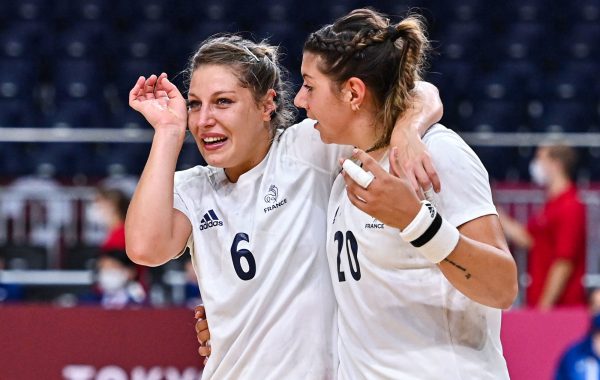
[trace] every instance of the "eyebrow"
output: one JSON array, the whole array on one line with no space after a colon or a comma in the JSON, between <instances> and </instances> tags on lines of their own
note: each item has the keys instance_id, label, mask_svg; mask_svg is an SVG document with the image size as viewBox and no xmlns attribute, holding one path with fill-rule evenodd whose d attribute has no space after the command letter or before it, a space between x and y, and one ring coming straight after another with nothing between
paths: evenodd
<instances>
[{"instance_id":1,"label":"eyebrow","mask_svg":"<svg viewBox=\"0 0 600 380\"><path fill-rule=\"evenodd\" d=\"M221 91L217 91L210 95L213 96L218 96L224 94L235 94L235 91L227 90L219 90ZM192 92L188 92L188 97L193 97L197 98L199 97Z\"/></svg>"},{"instance_id":2,"label":"eyebrow","mask_svg":"<svg viewBox=\"0 0 600 380\"><path fill-rule=\"evenodd\" d=\"M302 73L302 77L305 78L314 78L310 75L305 73Z\"/></svg>"}]
</instances>

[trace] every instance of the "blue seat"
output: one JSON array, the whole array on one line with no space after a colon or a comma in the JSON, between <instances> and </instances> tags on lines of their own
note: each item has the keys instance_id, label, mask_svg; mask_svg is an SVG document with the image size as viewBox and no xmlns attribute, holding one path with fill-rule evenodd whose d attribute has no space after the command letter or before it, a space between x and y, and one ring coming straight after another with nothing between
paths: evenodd
<instances>
[{"instance_id":1,"label":"blue seat","mask_svg":"<svg viewBox=\"0 0 600 380\"><path fill-rule=\"evenodd\" d=\"M10 4L5 11L10 15L10 20L25 21L37 21L46 22L52 20L53 14L50 2L43 0L19 0L21 1L8 2Z\"/></svg>"},{"instance_id":2,"label":"blue seat","mask_svg":"<svg viewBox=\"0 0 600 380\"><path fill-rule=\"evenodd\" d=\"M109 58L114 53L114 49L109 39L111 32L106 23L92 22L90 23L84 22L73 24L56 36L54 44L53 54L55 60L75 59L95 60L101 63Z\"/></svg>"},{"instance_id":3,"label":"blue seat","mask_svg":"<svg viewBox=\"0 0 600 380\"><path fill-rule=\"evenodd\" d=\"M39 122L40 112L34 104L26 100L16 99L8 99L0 98L0 127L35 127Z\"/></svg>"},{"instance_id":4,"label":"blue seat","mask_svg":"<svg viewBox=\"0 0 600 380\"><path fill-rule=\"evenodd\" d=\"M53 75L53 86L55 89L55 104L61 104L63 100L84 99L97 99L102 98L105 81L105 74L100 66L93 60L84 60L67 59L56 61L54 66Z\"/></svg>"},{"instance_id":5,"label":"blue seat","mask_svg":"<svg viewBox=\"0 0 600 380\"><path fill-rule=\"evenodd\" d=\"M172 54L173 44L169 42L170 37L169 28L167 24L160 22L147 22L136 25L135 28L129 31L126 36L119 41L119 46L118 53L121 59L160 59L164 60Z\"/></svg>"},{"instance_id":6,"label":"blue seat","mask_svg":"<svg viewBox=\"0 0 600 380\"><path fill-rule=\"evenodd\" d=\"M0 172L4 178L9 177L15 177L22 176L29 173L29 167L30 163L25 161L23 157L25 156L23 143L4 142L0 142ZM2 133L1 127L0 129L0 133Z\"/></svg>"},{"instance_id":7,"label":"blue seat","mask_svg":"<svg viewBox=\"0 0 600 380\"><path fill-rule=\"evenodd\" d=\"M102 144L103 146L97 150L95 158L97 167L98 167L102 176L106 176L109 172L109 168L115 165L119 165L124 168L126 173L136 175L140 175L147 160L150 148L148 144L138 143L132 143L122 144L112 143L110 144Z\"/></svg>"},{"instance_id":8,"label":"blue seat","mask_svg":"<svg viewBox=\"0 0 600 380\"><path fill-rule=\"evenodd\" d=\"M5 59L0 61L0 98L5 99L15 99L30 100L32 99L36 88L38 76L38 68L35 63L28 60L17 60Z\"/></svg>"},{"instance_id":9,"label":"blue seat","mask_svg":"<svg viewBox=\"0 0 600 380\"><path fill-rule=\"evenodd\" d=\"M46 124L50 126L59 127L88 128L92 127L97 128L106 127L106 119L108 112L104 104L101 100L73 99L75 100L62 100L57 106L54 111L47 115L45 119Z\"/></svg>"},{"instance_id":10,"label":"blue seat","mask_svg":"<svg viewBox=\"0 0 600 380\"><path fill-rule=\"evenodd\" d=\"M114 2L110 0L80 0L76 1L66 0L54 0L54 13L57 20L62 23L69 24L76 20L79 22L90 23L96 22L109 24L114 22L115 12Z\"/></svg>"},{"instance_id":11,"label":"blue seat","mask_svg":"<svg viewBox=\"0 0 600 380\"><path fill-rule=\"evenodd\" d=\"M526 123L526 114L520 102L501 100L486 100L472 103L473 111L471 116L465 120L465 126L470 130L478 132L511 132L517 130L518 127Z\"/></svg>"},{"instance_id":12,"label":"blue seat","mask_svg":"<svg viewBox=\"0 0 600 380\"><path fill-rule=\"evenodd\" d=\"M128 98L130 90L131 90L140 76L148 77L152 74L161 75L159 74L166 70L166 65L159 60L139 59L123 59L116 64L115 73L112 77L115 79L114 85L116 86L118 97L124 105L128 105ZM170 73L169 73L171 78L174 76Z\"/></svg>"},{"instance_id":13,"label":"blue seat","mask_svg":"<svg viewBox=\"0 0 600 380\"><path fill-rule=\"evenodd\" d=\"M536 118L530 118L530 122L535 131L542 132L586 132L591 128L592 124L594 109L592 105L584 103L578 100L555 100L553 101L545 101L542 103L543 107L543 112Z\"/></svg>"}]
</instances>

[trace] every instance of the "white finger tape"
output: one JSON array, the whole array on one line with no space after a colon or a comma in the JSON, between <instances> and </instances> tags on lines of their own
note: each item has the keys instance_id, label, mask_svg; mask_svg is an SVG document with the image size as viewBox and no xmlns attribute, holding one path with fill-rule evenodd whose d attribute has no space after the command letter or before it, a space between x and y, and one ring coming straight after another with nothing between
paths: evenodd
<instances>
[{"instance_id":1,"label":"white finger tape","mask_svg":"<svg viewBox=\"0 0 600 380\"><path fill-rule=\"evenodd\" d=\"M364 170L354 162L348 159L346 159L343 163L342 167L347 174L356 182L362 187L366 189L374 179L374 175L370 172Z\"/></svg>"}]
</instances>

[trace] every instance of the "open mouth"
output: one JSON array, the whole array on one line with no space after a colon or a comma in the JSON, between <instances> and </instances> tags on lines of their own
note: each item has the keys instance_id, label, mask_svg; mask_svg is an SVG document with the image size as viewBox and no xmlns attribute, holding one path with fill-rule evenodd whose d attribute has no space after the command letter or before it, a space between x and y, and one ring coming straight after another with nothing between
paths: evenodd
<instances>
[{"instance_id":1,"label":"open mouth","mask_svg":"<svg viewBox=\"0 0 600 380\"><path fill-rule=\"evenodd\" d=\"M226 141L227 139L227 137L205 137L207 138L203 138L202 140L207 147L216 146Z\"/></svg>"}]
</instances>

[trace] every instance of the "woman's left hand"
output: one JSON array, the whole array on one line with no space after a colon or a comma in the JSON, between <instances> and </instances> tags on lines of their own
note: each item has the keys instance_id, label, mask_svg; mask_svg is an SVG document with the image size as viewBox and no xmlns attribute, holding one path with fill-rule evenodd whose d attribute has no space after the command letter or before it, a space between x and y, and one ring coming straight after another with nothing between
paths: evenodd
<instances>
[{"instance_id":1,"label":"woman's left hand","mask_svg":"<svg viewBox=\"0 0 600 380\"><path fill-rule=\"evenodd\" d=\"M402 168L397 165L397 148L393 147L390 152L390 172L396 173L396 177L383 169L370 155L356 148L352 157L361 161L363 170L371 172L375 177L366 190L357 184L344 170L342 174L347 187L347 194L352 204L364 212L372 216L388 226L403 229L412 221L419 211L421 204L413 186Z\"/></svg>"}]
</instances>

